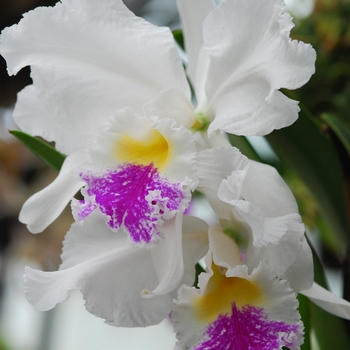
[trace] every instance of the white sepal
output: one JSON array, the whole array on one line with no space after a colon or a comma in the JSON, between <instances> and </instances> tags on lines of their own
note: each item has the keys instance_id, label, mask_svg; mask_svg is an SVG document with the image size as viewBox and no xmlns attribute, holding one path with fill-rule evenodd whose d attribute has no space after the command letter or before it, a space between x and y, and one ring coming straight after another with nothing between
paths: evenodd
<instances>
[{"instance_id":1,"label":"white sepal","mask_svg":"<svg viewBox=\"0 0 350 350\"><path fill-rule=\"evenodd\" d=\"M317 305L328 312L337 316L343 318L350 320L350 303L347 301L335 295L329 291L319 285L315 281L309 289L300 291L300 293L306 296Z\"/></svg>"},{"instance_id":2,"label":"white sepal","mask_svg":"<svg viewBox=\"0 0 350 350\"><path fill-rule=\"evenodd\" d=\"M57 177L52 183L42 190L30 197L24 204L19 215L19 219L22 223L27 224L28 230L33 233L38 233L42 231L58 217L68 203L84 184L84 183L79 177L79 171L81 164L85 162L87 157L83 150L83 146L74 152L67 156Z\"/></svg>"}]
</instances>

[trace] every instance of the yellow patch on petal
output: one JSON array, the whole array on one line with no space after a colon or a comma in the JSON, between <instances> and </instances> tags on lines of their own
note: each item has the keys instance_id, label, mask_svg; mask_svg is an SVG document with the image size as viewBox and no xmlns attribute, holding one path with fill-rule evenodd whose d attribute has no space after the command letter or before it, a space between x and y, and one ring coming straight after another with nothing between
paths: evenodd
<instances>
[{"instance_id":1,"label":"yellow patch on petal","mask_svg":"<svg viewBox=\"0 0 350 350\"><path fill-rule=\"evenodd\" d=\"M261 306L264 302L264 293L258 284L253 281L238 277L226 277L225 275L226 269L225 269L212 263L213 274L209 280L206 288L203 294L197 297L194 302L194 311L197 319L201 322L206 323L210 323L216 320L219 314L230 314L232 309L232 302L236 304L237 308L241 308L246 305L250 305L256 307Z\"/></svg>"},{"instance_id":2,"label":"yellow patch on petal","mask_svg":"<svg viewBox=\"0 0 350 350\"><path fill-rule=\"evenodd\" d=\"M160 132L152 128L142 139L137 139L127 134L117 139L114 144L113 154L120 161L146 166L152 163L157 169L161 170L165 168L170 160L171 156L171 145L163 136Z\"/></svg>"}]
</instances>

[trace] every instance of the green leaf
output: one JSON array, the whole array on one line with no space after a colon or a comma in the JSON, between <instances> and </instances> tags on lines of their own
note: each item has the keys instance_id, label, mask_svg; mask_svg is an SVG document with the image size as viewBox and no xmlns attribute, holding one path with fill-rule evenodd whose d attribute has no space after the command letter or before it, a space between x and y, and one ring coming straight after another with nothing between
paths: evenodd
<instances>
[{"instance_id":1,"label":"green leaf","mask_svg":"<svg viewBox=\"0 0 350 350\"><path fill-rule=\"evenodd\" d=\"M55 170L59 171L66 157L48 144L42 141L37 138L18 130L9 130L9 132L25 145L31 151L42 160Z\"/></svg>"},{"instance_id":2,"label":"green leaf","mask_svg":"<svg viewBox=\"0 0 350 350\"><path fill-rule=\"evenodd\" d=\"M345 327L343 323L342 319L328 313L311 302L310 304L311 308L312 325L315 338L318 346L316 348L316 344L312 344L312 349L326 350L335 349L350 349L350 341Z\"/></svg>"},{"instance_id":3,"label":"green leaf","mask_svg":"<svg viewBox=\"0 0 350 350\"><path fill-rule=\"evenodd\" d=\"M182 30L181 29L177 29L172 32L173 34L173 36L176 42L181 48L181 49L185 51L184 43L184 39Z\"/></svg>"},{"instance_id":4,"label":"green leaf","mask_svg":"<svg viewBox=\"0 0 350 350\"><path fill-rule=\"evenodd\" d=\"M332 129L338 137L350 155L350 126L349 124L344 122L339 118L333 114L325 113L321 115L322 120L324 120Z\"/></svg>"},{"instance_id":5,"label":"green leaf","mask_svg":"<svg viewBox=\"0 0 350 350\"><path fill-rule=\"evenodd\" d=\"M332 249L343 257L345 253L347 238L347 226L345 190L341 166L335 149L330 140L320 133L319 129L302 111L297 121L290 127L275 131L266 137L266 138L280 159L292 169L307 186L317 202L320 211L330 229L331 234L326 237Z\"/></svg>"},{"instance_id":6,"label":"green leaf","mask_svg":"<svg viewBox=\"0 0 350 350\"><path fill-rule=\"evenodd\" d=\"M304 324L304 342L302 346L301 345L301 350L311 350L311 324L310 303L311 303L307 297L301 294L298 295L299 306L299 310L301 317L302 320Z\"/></svg>"}]
</instances>

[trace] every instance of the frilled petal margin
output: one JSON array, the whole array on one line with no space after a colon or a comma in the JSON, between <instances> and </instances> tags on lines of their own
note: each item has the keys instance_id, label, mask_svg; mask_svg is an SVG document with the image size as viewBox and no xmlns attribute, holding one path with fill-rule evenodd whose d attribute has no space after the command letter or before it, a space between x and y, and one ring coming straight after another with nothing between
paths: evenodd
<instances>
[{"instance_id":1,"label":"frilled petal margin","mask_svg":"<svg viewBox=\"0 0 350 350\"><path fill-rule=\"evenodd\" d=\"M155 295L151 298L142 298L142 290L155 290L160 284L158 274L162 279L164 293L164 278L171 278L171 275L183 275L183 272L169 271L170 276L166 276L164 267L159 268L157 273L155 264L165 263L158 259L154 259L152 249L140 249L129 244L126 234L119 232L113 232L106 227L102 215L95 211L81 224L73 224L65 239L64 243L60 270L56 272L43 272L27 267L24 278L26 299L38 310L43 311L51 309L58 303L68 299L70 289L80 289L86 302L86 309L93 314L104 319L106 323L116 326L135 327L157 324L169 314L173 306L171 294ZM205 232L198 231L189 233L185 240L191 242L183 250L186 255L185 261L193 266L202 255L206 247ZM193 282L194 275L184 278ZM193 268L189 270L193 274ZM169 243L173 242L171 237Z\"/></svg>"},{"instance_id":2,"label":"frilled petal margin","mask_svg":"<svg viewBox=\"0 0 350 350\"><path fill-rule=\"evenodd\" d=\"M241 195L245 199L252 203L263 211L264 215L272 217L298 213L298 208L297 203L292 192L274 167L253 161L250 161L248 171L244 179ZM268 205L265 204L268 199Z\"/></svg>"},{"instance_id":3,"label":"frilled petal margin","mask_svg":"<svg viewBox=\"0 0 350 350\"><path fill-rule=\"evenodd\" d=\"M216 130L221 130L232 134L250 136L264 135L268 134L274 130L289 126L295 122L298 116L299 109L298 102L288 98L279 91L274 91L268 101L265 99L270 92L270 86L257 75L241 81L237 79L232 86L226 87L221 89L220 93L208 108L208 114L215 117L208 129L209 136ZM250 96L254 96L253 100Z\"/></svg>"},{"instance_id":4,"label":"frilled petal margin","mask_svg":"<svg viewBox=\"0 0 350 350\"><path fill-rule=\"evenodd\" d=\"M302 247L302 243L304 238L304 227L301 221L300 215L296 214L291 214L284 216L271 218L262 216L259 209L248 211L254 207L251 205L246 206L242 204L251 204L242 202L232 209L236 218L240 221L248 225L251 230L249 242L246 254L250 257L248 265L250 271L262 261L280 278L295 261ZM256 220L253 213L258 211L260 220ZM258 235L259 239L255 239Z\"/></svg>"},{"instance_id":5,"label":"frilled petal margin","mask_svg":"<svg viewBox=\"0 0 350 350\"><path fill-rule=\"evenodd\" d=\"M247 253L250 257L248 267L250 272L262 261L280 278L294 262L301 249L304 236L304 230L295 200L290 190L275 169L269 166L250 161L235 148L213 148L197 153L196 159L199 181L198 189L203 192L217 215L222 219L226 219L232 222L232 227L237 227L237 221L241 224L249 238L249 244Z\"/></svg>"},{"instance_id":6,"label":"frilled petal margin","mask_svg":"<svg viewBox=\"0 0 350 350\"><path fill-rule=\"evenodd\" d=\"M270 0L262 2L251 0L239 0L237 1L222 1L205 19L203 25L204 48L209 60L209 66L204 83L207 101L199 101L198 111L206 112L213 121L208 130L209 133L218 129L236 134L251 135L261 135L291 124L296 120L299 108L296 101L292 101L276 90L282 88L295 89L306 83L314 72L315 52L310 45L290 39L289 34L293 25L291 16L284 11L285 5L281 0Z\"/></svg>"},{"instance_id":7,"label":"frilled petal margin","mask_svg":"<svg viewBox=\"0 0 350 350\"><path fill-rule=\"evenodd\" d=\"M236 180L234 184L237 189L237 199L239 198L243 179L247 169L249 161L245 156L243 156L237 148L227 147L214 147L214 148L202 151L197 153L195 158L196 162L199 181L198 186L198 190L204 193L210 204L217 215L221 218L230 220L232 216L232 210L230 205L219 199L218 195L218 191L222 181L228 177L233 173L237 174Z\"/></svg>"},{"instance_id":8,"label":"frilled petal margin","mask_svg":"<svg viewBox=\"0 0 350 350\"><path fill-rule=\"evenodd\" d=\"M170 86L178 88L190 99L190 91L176 46L169 28L155 26L136 16L119 0L64 0L53 7L39 7L25 14L19 24L6 29L2 33L0 51L7 61L9 74L15 74L22 68L28 65L32 66L32 77L40 99L45 105L53 118L69 129L79 131L86 134L92 134L97 126L117 109L129 106L141 113L144 104L152 99L161 91Z\"/></svg>"},{"instance_id":9,"label":"frilled petal margin","mask_svg":"<svg viewBox=\"0 0 350 350\"><path fill-rule=\"evenodd\" d=\"M77 174L77 169L80 169L82 163L86 161L86 155L79 149L66 158L56 179L47 187L30 197L24 204L19 215L19 219L22 223L27 224L28 230L33 233L38 233L42 231L58 217L67 204L84 184Z\"/></svg>"}]
</instances>

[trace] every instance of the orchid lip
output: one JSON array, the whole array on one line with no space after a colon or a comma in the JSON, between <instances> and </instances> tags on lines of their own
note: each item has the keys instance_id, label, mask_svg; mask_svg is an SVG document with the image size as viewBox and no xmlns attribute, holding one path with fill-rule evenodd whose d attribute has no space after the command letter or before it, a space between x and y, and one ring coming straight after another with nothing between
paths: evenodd
<instances>
[{"instance_id":1,"label":"orchid lip","mask_svg":"<svg viewBox=\"0 0 350 350\"><path fill-rule=\"evenodd\" d=\"M235 349L270 350L279 349L281 345L288 346L293 346L297 342L301 332L301 328L299 323L294 324L290 324L280 321L269 320L263 308L259 308L248 305L240 309L232 302L231 314L220 314L216 320L208 326L205 332L205 340L196 346L194 350L212 350L217 349L218 344L225 345L225 349Z\"/></svg>"},{"instance_id":2,"label":"orchid lip","mask_svg":"<svg viewBox=\"0 0 350 350\"><path fill-rule=\"evenodd\" d=\"M172 217L182 208L187 197L186 191L182 188L182 184L178 182L170 182L164 177L160 175L158 169L154 167L153 163L146 166L129 163L125 163L113 169L108 169L98 175L91 172L81 173L80 176L86 183L86 192L85 201L77 203L78 209L77 215L82 221L94 210L98 207L101 213L105 215L108 226L113 230L122 229L127 232L134 243L150 243L156 241L161 235L160 228L164 220L168 220Z\"/></svg>"}]
</instances>

